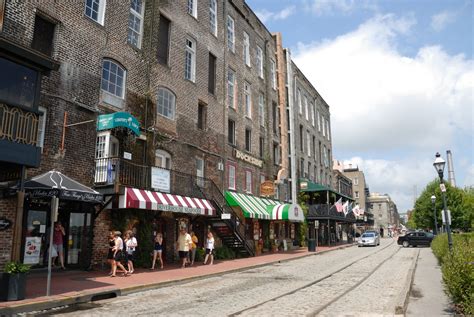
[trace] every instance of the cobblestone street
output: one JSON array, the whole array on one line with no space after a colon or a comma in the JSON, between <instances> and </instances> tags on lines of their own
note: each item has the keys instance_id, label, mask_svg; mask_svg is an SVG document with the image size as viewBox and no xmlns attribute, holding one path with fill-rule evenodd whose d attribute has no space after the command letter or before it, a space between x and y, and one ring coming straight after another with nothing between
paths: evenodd
<instances>
[{"instance_id":1,"label":"cobblestone street","mask_svg":"<svg viewBox=\"0 0 474 317\"><path fill-rule=\"evenodd\" d=\"M311 256L291 261L200 280L138 293L114 299L69 308L55 313L61 316L88 316L125 314L134 316L155 315L204 315L208 316L245 315L261 316L266 315L336 315L356 313L394 314L397 301L412 264L418 253L418 249L401 248L391 240L383 239L379 247L363 248L352 247L316 256Z\"/></svg>"}]
</instances>

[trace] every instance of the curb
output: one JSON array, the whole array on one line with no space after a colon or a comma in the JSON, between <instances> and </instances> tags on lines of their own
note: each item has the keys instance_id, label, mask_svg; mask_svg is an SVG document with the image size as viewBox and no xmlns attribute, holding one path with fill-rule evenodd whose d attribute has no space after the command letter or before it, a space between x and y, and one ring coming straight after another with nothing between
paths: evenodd
<instances>
[{"instance_id":1,"label":"curb","mask_svg":"<svg viewBox=\"0 0 474 317\"><path fill-rule=\"evenodd\" d=\"M408 274L402 289L402 291L397 298L395 309L395 314L404 316L408 305L410 294L414 280L414 277L420 252L419 248L416 254L408 271Z\"/></svg>"},{"instance_id":2,"label":"curb","mask_svg":"<svg viewBox=\"0 0 474 317\"><path fill-rule=\"evenodd\" d=\"M41 311L63 306L67 306L90 302L100 297L109 298L123 296L138 292L151 290L172 285L178 285L211 277L220 276L231 273L235 273L270 265L287 262L311 256L315 256L330 252L355 246L357 244L346 244L332 249L311 253L305 254L297 257L273 261L265 263L257 264L225 271L196 276L187 277L180 279L159 282L151 284L141 285L136 285L124 288L118 289L103 290L98 292L83 293L76 296L67 296L57 295L53 298L42 301L21 304L4 308L0 308L0 316L11 316L20 313L26 313L36 311Z\"/></svg>"}]
</instances>

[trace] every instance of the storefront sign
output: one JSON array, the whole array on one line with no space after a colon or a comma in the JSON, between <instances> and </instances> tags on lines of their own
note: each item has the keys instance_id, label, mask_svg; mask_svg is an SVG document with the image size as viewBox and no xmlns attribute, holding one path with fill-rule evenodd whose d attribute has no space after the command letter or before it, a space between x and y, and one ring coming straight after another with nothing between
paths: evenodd
<instances>
[{"instance_id":1,"label":"storefront sign","mask_svg":"<svg viewBox=\"0 0 474 317\"><path fill-rule=\"evenodd\" d=\"M250 155L236 149L235 148L234 153L235 158L236 158L261 168L263 167L263 161L254 157L250 156Z\"/></svg>"},{"instance_id":2,"label":"storefront sign","mask_svg":"<svg viewBox=\"0 0 474 317\"><path fill-rule=\"evenodd\" d=\"M26 237L25 242L24 260L23 263L26 264L38 264L39 262L41 246L41 238L39 237Z\"/></svg>"},{"instance_id":3,"label":"storefront sign","mask_svg":"<svg viewBox=\"0 0 474 317\"><path fill-rule=\"evenodd\" d=\"M260 194L263 196L273 196L275 192L275 188L273 182L274 181L268 180L261 183L260 192Z\"/></svg>"},{"instance_id":4,"label":"storefront sign","mask_svg":"<svg viewBox=\"0 0 474 317\"><path fill-rule=\"evenodd\" d=\"M168 211L181 213L196 214L202 214L202 212L200 208L196 208L186 207L171 205L158 205L157 208L157 210Z\"/></svg>"},{"instance_id":5,"label":"storefront sign","mask_svg":"<svg viewBox=\"0 0 474 317\"><path fill-rule=\"evenodd\" d=\"M97 121L97 131L108 130L112 129L116 127L124 127L129 129L133 132L138 136L140 136L140 126L138 120L129 113L125 112L115 112L117 113L103 115L99 115Z\"/></svg>"},{"instance_id":6,"label":"storefront sign","mask_svg":"<svg viewBox=\"0 0 474 317\"><path fill-rule=\"evenodd\" d=\"M103 201L103 198L101 194L96 194L90 193L71 190L47 189L35 189L29 191L30 196L34 198L46 198L59 197L60 199L71 200L86 202L97 202L99 203Z\"/></svg>"},{"instance_id":7,"label":"storefront sign","mask_svg":"<svg viewBox=\"0 0 474 317\"><path fill-rule=\"evenodd\" d=\"M231 214L227 214L223 213L222 215L221 213L221 219L231 219Z\"/></svg>"},{"instance_id":8,"label":"storefront sign","mask_svg":"<svg viewBox=\"0 0 474 317\"><path fill-rule=\"evenodd\" d=\"M300 185L300 189L303 189L301 190L306 189L308 188L308 183L306 182L301 182Z\"/></svg>"},{"instance_id":9,"label":"storefront sign","mask_svg":"<svg viewBox=\"0 0 474 317\"><path fill-rule=\"evenodd\" d=\"M12 222L9 220L5 218L0 218L0 231L2 231L8 229L11 225Z\"/></svg>"},{"instance_id":10,"label":"storefront sign","mask_svg":"<svg viewBox=\"0 0 474 317\"><path fill-rule=\"evenodd\" d=\"M156 167L152 167L151 170L151 187L158 191L169 193L170 191L170 171L168 170Z\"/></svg>"}]
</instances>

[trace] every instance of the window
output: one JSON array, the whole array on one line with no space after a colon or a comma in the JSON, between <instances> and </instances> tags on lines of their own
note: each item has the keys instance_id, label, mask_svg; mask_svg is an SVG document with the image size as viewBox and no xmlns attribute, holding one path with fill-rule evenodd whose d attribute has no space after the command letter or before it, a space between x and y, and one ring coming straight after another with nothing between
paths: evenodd
<instances>
[{"instance_id":1,"label":"window","mask_svg":"<svg viewBox=\"0 0 474 317\"><path fill-rule=\"evenodd\" d=\"M314 157L316 161L316 139L314 135L312 138L312 146L314 153Z\"/></svg>"},{"instance_id":2,"label":"window","mask_svg":"<svg viewBox=\"0 0 474 317\"><path fill-rule=\"evenodd\" d=\"M111 135L109 130L97 133L95 158L97 159L115 157L119 157L119 143L118 139Z\"/></svg>"},{"instance_id":3,"label":"window","mask_svg":"<svg viewBox=\"0 0 474 317\"><path fill-rule=\"evenodd\" d=\"M189 14L195 18L197 18L197 0L188 0L188 4L187 8L188 14Z\"/></svg>"},{"instance_id":4,"label":"window","mask_svg":"<svg viewBox=\"0 0 474 317\"><path fill-rule=\"evenodd\" d=\"M165 88L159 88L158 91L158 114L167 118L173 120L175 119L176 99L175 95L169 90Z\"/></svg>"},{"instance_id":5,"label":"window","mask_svg":"<svg viewBox=\"0 0 474 317\"><path fill-rule=\"evenodd\" d=\"M300 143L300 151L303 152L304 152L304 134L303 125L300 125L300 141L299 139Z\"/></svg>"},{"instance_id":6,"label":"window","mask_svg":"<svg viewBox=\"0 0 474 317\"><path fill-rule=\"evenodd\" d=\"M106 92L111 94L119 98L124 98L125 88L124 90L125 84L125 76L126 72L121 66L114 62L110 60L103 60L102 78L101 89Z\"/></svg>"},{"instance_id":7,"label":"window","mask_svg":"<svg viewBox=\"0 0 474 317\"><path fill-rule=\"evenodd\" d=\"M0 82L2 102L3 102L13 105L20 105L29 108L33 108L36 94L38 78L38 72L32 69L4 58L0 56Z\"/></svg>"},{"instance_id":8,"label":"window","mask_svg":"<svg viewBox=\"0 0 474 317\"><path fill-rule=\"evenodd\" d=\"M227 46L230 51L235 52L235 33L234 29L235 25L234 21L232 17L228 16L227 19Z\"/></svg>"},{"instance_id":9,"label":"window","mask_svg":"<svg viewBox=\"0 0 474 317\"><path fill-rule=\"evenodd\" d=\"M54 24L38 15L36 15L35 20L33 39L31 46L34 49L46 55L51 56L53 47L54 32L55 30L55 24Z\"/></svg>"},{"instance_id":10,"label":"window","mask_svg":"<svg viewBox=\"0 0 474 317\"><path fill-rule=\"evenodd\" d=\"M249 152L251 152L251 144L252 142L251 131L250 129L246 129L245 132L245 150Z\"/></svg>"},{"instance_id":11,"label":"window","mask_svg":"<svg viewBox=\"0 0 474 317\"><path fill-rule=\"evenodd\" d=\"M210 0L209 3L209 11L210 27L211 33L216 36L217 36L217 0Z\"/></svg>"},{"instance_id":12,"label":"window","mask_svg":"<svg viewBox=\"0 0 474 317\"><path fill-rule=\"evenodd\" d=\"M307 121L309 121L309 117L308 104L307 96L305 95L304 94L304 98L305 112L305 117Z\"/></svg>"},{"instance_id":13,"label":"window","mask_svg":"<svg viewBox=\"0 0 474 317\"><path fill-rule=\"evenodd\" d=\"M354 178L353 183L354 181L354 185L359 185L358 178L356 178L358 177Z\"/></svg>"},{"instance_id":14,"label":"window","mask_svg":"<svg viewBox=\"0 0 474 317\"><path fill-rule=\"evenodd\" d=\"M273 147L273 151L274 165L278 165L280 162L280 152L278 143L274 142Z\"/></svg>"},{"instance_id":15,"label":"window","mask_svg":"<svg viewBox=\"0 0 474 317\"><path fill-rule=\"evenodd\" d=\"M155 153L155 166L167 169L171 169L171 155L167 152L163 150L156 150Z\"/></svg>"},{"instance_id":16,"label":"window","mask_svg":"<svg viewBox=\"0 0 474 317\"><path fill-rule=\"evenodd\" d=\"M159 25L158 38L157 59L159 63L164 65L168 65L169 53L169 41L170 27L171 21L164 16L160 14Z\"/></svg>"},{"instance_id":17,"label":"window","mask_svg":"<svg viewBox=\"0 0 474 317\"><path fill-rule=\"evenodd\" d=\"M259 77L262 78L264 78L263 67L263 51L261 47L259 46L257 46L256 55L256 65Z\"/></svg>"},{"instance_id":18,"label":"window","mask_svg":"<svg viewBox=\"0 0 474 317\"><path fill-rule=\"evenodd\" d=\"M273 125L273 130L274 134L276 134L278 133L279 123L278 111L278 107L276 103L277 102L272 102L272 107Z\"/></svg>"},{"instance_id":19,"label":"window","mask_svg":"<svg viewBox=\"0 0 474 317\"><path fill-rule=\"evenodd\" d=\"M308 130L306 135L307 137L307 153L308 157L311 157L311 138L310 131Z\"/></svg>"},{"instance_id":20,"label":"window","mask_svg":"<svg viewBox=\"0 0 474 317\"><path fill-rule=\"evenodd\" d=\"M265 126L265 104L264 95L261 93L259 93L258 103L259 105L259 112L260 124L261 126Z\"/></svg>"},{"instance_id":21,"label":"window","mask_svg":"<svg viewBox=\"0 0 474 317\"><path fill-rule=\"evenodd\" d=\"M303 178L304 178L305 166L304 159L301 159L300 162L300 177Z\"/></svg>"},{"instance_id":22,"label":"window","mask_svg":"<svg viewBox=\"0 0 474 317\"><path fill-rule=\"evenodd\" d=\"M306 174L305 176L306 178L311 179L311 170L312 172L311 165L311 164L312 163L308 162L307 169L305 174Z\"/></svg>"},{"instance_id":23,"label":"window","mask_svg":"<svg viewBox=\"0 0 474 317\"><path fill-rule=\"evenodd\" d=\"M263 137L260 137L259 140L259 156L262 158L264 155L264 150L265 142Z\"/></svg>"},{"instance_id":24,"label":"window","mask_svg":"<svg viewBox=\"0 0 474 317\"><path fill-rule=\"evenodd\" d=\"M228 143L232 145L235 145L235 140L236 142L235 135L235 122L232 120L228 120Z\"/></svg>"},{"instance_id":25,"label":"window","mask_svg":"<svg viewBox=\"0 0 474 317\"><path fill-rule=\"evenodd\" d=\"M327 149L325 145L324 146L323 154L324 156L324 166L327 168L329 166L328 155Z\"/></svg>"},{"instance_id":26,"label":"window","mask_svg":"<svg viewBox=\"0 0 474 317\"><path fill-rule=\"evenodd\" d=\"M271 60L271 84L273 89L276 90L277 88L276 70L276 64L274 60Z\"/></svg>"},{"instance_id":27,"label":"window","mask_svg":"<svg viewBox=\"0 0 474 317\"><path fill-rule=\"evenodd\" d=\"M252 172L250 170L246 170L245 177L246 181L245 186L245 191L248 193L252 193Z\"/></svg>"},{"instance_id":28,"label":"window","mask_svg":"<svg viewBox=\"0 0 474 317\"><path fill-rule=\"evenodd\" d=\"M216 58L213 54L209 53L209 57L208 76L208 92L212 94L215 94L216 79Z\"/></svg>"},{"instance_id":29,"label":"window","mask_svg":"<svg viewBox=\"0 0 474 317\"><path fill-rule=\"evenodd\" d=\"M310 103L311 114L312 124L313 128L315 125L315 116L314 107L312 103Z\"/></svg>"},{"instance_id":30,"label":"window","mask_svg":"<svg viewBox=\"0 0 474 317\"><path fill-rule=\"evenodd\" d=\"M355 198L359 198L359 192L357 191L355 191Z\"/></svg>"},{"instance_id":31,"label":"window","mask_svg":"<svg viewBox=\"0 0 474 317\"><path fill-rule=\"evenodd\" d=\"M95 21L102 25L104 25L104 18L105 12L106 0L86 0L85 3L85 15Z\"/></svg>"},{"instance_id":32,"label":"window","mask_svg":"<svg viewBox=\"0 0 474 317\"><path fill-rule=\"evenodd\" d=\"M324 137L326 135L325 130L325 118L323 117L321 118L322 122L322 133Z\"/></svg>"},{"instance_id":33,"label":"window","mask_svg":"<svg viewBox=\"0 0 474 317\"><path fill-rule=\"evenodd\" d=\"M250 84L246 82L244 84L244 95L245 111L245 115L249 118L253 117L252 116L251 101L251 91Z\"/></svg>"},{"instance_id":34,"label":"window","mask_svg":"<svg viewBox=\"0 0 474 317\"><path fill-rule=\"evenodd\" d=\"M317 114L318 128L319 133L321 130L321 120L320 113L321 112L317 111Z\"/></svg>"},{"instance_id":35,"label":"window","mask_svg":"<svg viewBox=\"0 0 474 317\"><path fill-rule=\"evenodd\" d=\"M141 48L142 37L143 21L143 14L144 6L142 0L132 0L130 10L129 16L128 31L128 39L127 37L128 42L138 48Z\"/></svg>"},{"instance_id":36,"label":"window","mask_svg":"<svg viewBox=\"0 0 474 317\"><path fill-rule=\"evenodd\" d=\"M204 187L205 183L204 176L204 160L201 158L196 157L196 171L197 181L197 185L201 187Z\"/></svg>"},{"instance_id":37,"label":"window","mask_svg":"<svg viewBox=\"0 0 474 317\"><path fill-rule=\"evenodd\" d=\"M38 126L37 143L37 147L40 147L42 152L44 145L45 129L46 125L47 109L43 107L39 107L39 113L40 111Z\"/></svg>"},{"instance_id":38,"label":"window","mask_svg":"<svg viewBox=\"0 0 474 317\"><path fill-rule=\"evenodd\" d=\"M229 107L235 108L235 97L234 99L235 93L235 73L230 69L228 70L227 79L227 102Z\"/></svg>"},{"instance_id":39,"label":"window","mask_svg":"<svg viewBox=\"0 0 474 317\"><path fill-rule=\"evenodd\" d=\"M228 188L234 190L236 189L236 166L230 163L229 162L227 166L228 176Z\"/></svg>"},{"instance_id":40,"label":"window","mask_svg":"<svg viewBox=\"0 0 474 317\"><path fill-rule=\"evenodd\" d=\"M185 79L195 82L195 78L196 58L196 42L188 38L186 41L185 63Z\"/></svg>"},{"instance_id":41,"label":"window","mask_svg":"<svg viewBox=\"0 0 474 317\"><path fill-rule=\"evenodd\" d=\"M303 113L302 106L301 91L298 87L297 94L297 100L299 108L299 113L301 114Z\"/></svg>"},{"instance_id":42,"label":"window","mask_svg":"<svg viewBox=\"0 0 474 317\"><path fill-rule=\"evenodd\" d=\"M207 125L207 109L206 105L199 103L198 106L198 120L197 125L198 129L205 130Z\"/></svg>"},{"instance_id":43,"label":"window","mask_svg":"<svg viewBox=\"0 0 474 317\"><path fill-rule=\"evenodd\" d=\"M245 32L244 31L243 38L243 58L246 65L250 67L251 66L250 57L250 42L249 35Z\"/></svg>"},{"instance_id":44,"label":"window","mask_svg":"<svg viewBox=\"0 0 474 317\"><path fill-rule=\"evenodd\" d=\"M329 120L326 120L326 127L327 137L329 141L330 139L330 133L329 124Z\"/></svg>"}]
</instances>

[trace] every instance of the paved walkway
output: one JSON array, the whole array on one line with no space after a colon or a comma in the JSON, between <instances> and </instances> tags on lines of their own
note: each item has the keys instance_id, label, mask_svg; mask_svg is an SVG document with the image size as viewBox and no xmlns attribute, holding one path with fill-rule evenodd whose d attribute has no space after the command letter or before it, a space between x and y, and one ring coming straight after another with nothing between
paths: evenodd
<instances>
[{"instance_id":1,"label":"paved walkway","mask_svg":"<svg viewBox=\"0 0 474 317\"><path fill-rule=\"evenodd\" d=\"M450 300L444 292L444 285L442 281L442 274L436 258L432 252L431 248L421 248L416 269L407 309L406 316L438 316L455 315L450 309Z\"/></svg>"},{"instance_id":2,"label":"paved walkway","mask_svg":"<svg viewBox=\"0 0 474 317\"><path fill-rule=\"evenodd\" d=\"M214 265L203 265L197 262L193 267L181 268L177 265L166 265L164 270L151 271L146 269L137 269L134 274L128 277L118 277L112 278L107 275L108 271L93 272L77 271L55 271L52 278L51 289L51 296L46 297L46 273L35 273L29 274L27 282L27 292L25 300L10 302L0 302L0 315L44 309L77 303L90 301L93 296L108 294L124 295L130 293L203 277L225 273L269 264L321 253L332 250L352 246L347 244L334 247L318 247L318 252L308 252L306 248L286 252L265 254L257 257L220 261L214 261Z\"/></svg>"}]
</instances>

